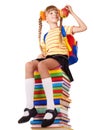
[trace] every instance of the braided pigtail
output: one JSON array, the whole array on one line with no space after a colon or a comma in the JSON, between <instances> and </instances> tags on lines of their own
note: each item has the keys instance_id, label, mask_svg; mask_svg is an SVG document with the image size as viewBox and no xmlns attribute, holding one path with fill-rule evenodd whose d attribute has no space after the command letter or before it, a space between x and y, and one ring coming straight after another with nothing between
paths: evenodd
<instances>
[{"instance_id":1,"label":"braided pigtail","mask_svg":"<svg viewBox=\"0 0 94 130\"><path fill-rule=\"evenodd\" d=\"M60 17L60 32L61 32L62 25L62 21L63 21L62 17ZM62 33L60 33L60 45L62 44Z\"/></svg>"},{"instance_id":2,"label":"braided pigtail","mask_svg":"<svg viewBox=\"0 0 94 130\"><path fill-rule=\"evenodd\" d=\"M39 18L39 28L38 33L39 45L42 52L41 42L41 38L42 26L42 20L43 19Z\"/></svg>"},{"instance_id":3,"label":"braided pigtail","mask_svg":"<svg viewBox=\"0 0 94 130\"><path fill-rule=\"evenodd\" d=\"M39 18L39 26L38 35L39 43L41 43L41 37L42 25L42 20L43 19Z\"/></svg>"},{"instance_id":4,"label":"braided pigtail","mask_svg":"<svg viewBox=\"0 0 94 130\"><path fill-rule=\"evenodd\" d=\"M62 27L62 21L63 21L62 17L60 17L60 30Z\"/></svg>"}]
</instances>

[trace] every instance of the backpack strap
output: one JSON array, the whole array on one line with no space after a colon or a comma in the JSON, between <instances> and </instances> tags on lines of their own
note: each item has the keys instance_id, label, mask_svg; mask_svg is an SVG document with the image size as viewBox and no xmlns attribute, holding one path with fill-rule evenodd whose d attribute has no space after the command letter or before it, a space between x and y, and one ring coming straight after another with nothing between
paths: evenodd
<instances>
[{"instance_id":1,"label":"backpack strap","mask_svg":"<svg viewBox=\"0 0 94 130\"><path fill-rule=\"evenodd\" d=\"M66 37L66 32L64 26L62 26L61 31L63 37Z\"/></svg>"},{"instance_id":2,"label":"backpack strap","mask_svg":"<svg viewBox=\"0 0 94 130\"><path fill-rule=\"evenodd\" d=\"M46 37L48 33L48 31L44 36L43 39L45 44Z\"/></svg>"},{"instance_id":3,"label":"backpack strap","mask_svg":"<svg viewBox=\"0 0 94 130\"><path fill-rule=\"evenodd\" d=\"M66 32L64 26L62 26L61 31L63 37L67 47L70 53L72 50L72 49L69 43L68 42Z\"/></svg>"}]
</instances>

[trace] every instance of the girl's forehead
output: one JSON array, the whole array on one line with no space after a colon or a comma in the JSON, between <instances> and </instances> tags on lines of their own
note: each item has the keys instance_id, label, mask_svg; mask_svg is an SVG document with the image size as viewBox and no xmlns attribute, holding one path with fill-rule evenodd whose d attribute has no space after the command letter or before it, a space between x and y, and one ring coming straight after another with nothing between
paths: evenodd
<instances>
[{"instance_id":1,"label":"girl's forehead","mask_svg":"<svg viewBox=\"0 0 94 130\"><path fill-rule=\"evenodd\" d=\"M45 11L48 12L48 13L52 11L58 11L58 9L54 8L52 8Z\"/></svg>"},{"instance_id":2,"label":"girl's forehead","mask_svg":"<svg viewBox=\"0 0 94 130\"><path fill-rule=\"evenodd\" d=\"M55 11L53 10L58 11L58 8L56 6L52 5L47 7L46 6L45 12L46 12Z\"/></svg>"}]
</instances>

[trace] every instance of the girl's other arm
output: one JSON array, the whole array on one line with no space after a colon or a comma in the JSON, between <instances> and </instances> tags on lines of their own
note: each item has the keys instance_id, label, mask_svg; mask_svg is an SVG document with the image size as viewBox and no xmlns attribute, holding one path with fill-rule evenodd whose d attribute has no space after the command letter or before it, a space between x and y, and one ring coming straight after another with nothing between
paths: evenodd
<instances>
[{"instance_id":1,"label":"girl's other arm","mask_svg":"<svg viewBox=\"0 0 94 130\"><path fill-rule=\"evenodd\" d=\"M69 11L72 16L74 17L78 24L78 26L73 26L72 34L73 32L73 34L78 32L82 32L86 30L87 28L87 27L83 21L74 13L71 6L69 5L66 6L66 7Z\"/></svg>"}]
</instances>

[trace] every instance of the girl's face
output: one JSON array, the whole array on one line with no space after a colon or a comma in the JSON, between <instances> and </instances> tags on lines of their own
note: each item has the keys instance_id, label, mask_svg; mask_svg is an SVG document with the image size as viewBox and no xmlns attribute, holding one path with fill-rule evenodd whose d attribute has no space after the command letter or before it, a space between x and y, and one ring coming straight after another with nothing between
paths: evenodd
<instances>
[{"instance_id":1,"label":"girl's face","mask_svg":"<svg viewBox=\"0 0 94 130\"><path fill-rule=\"evenodd\" d=\"M46 20L49 24L53 23L57 23L60 17L59 12L60 11L56 10L52 9L54 10L50 10L46 12Z\"/></svg>"}]
</instances>

